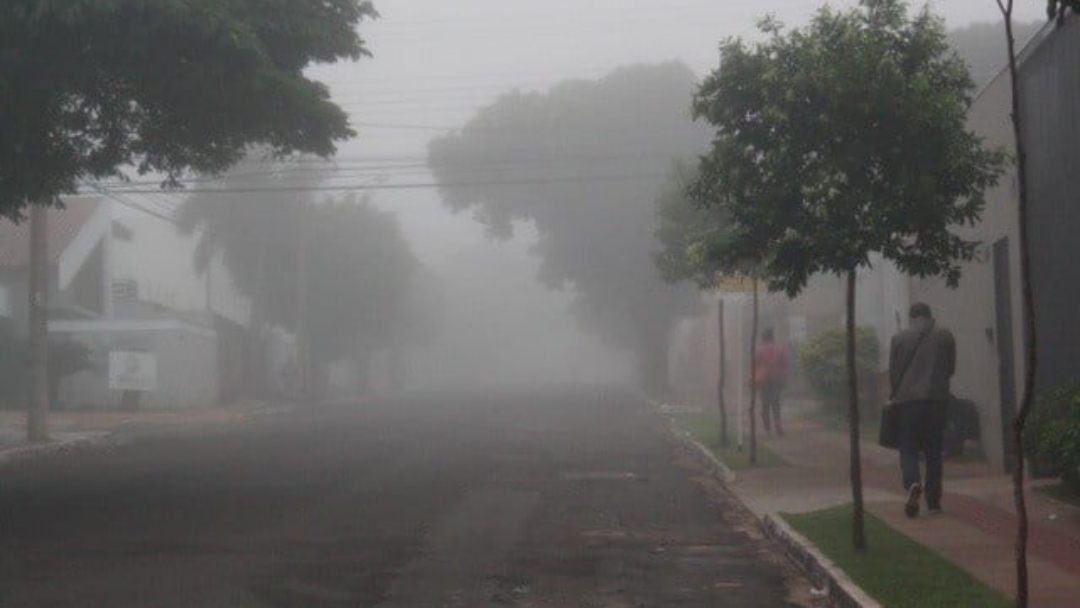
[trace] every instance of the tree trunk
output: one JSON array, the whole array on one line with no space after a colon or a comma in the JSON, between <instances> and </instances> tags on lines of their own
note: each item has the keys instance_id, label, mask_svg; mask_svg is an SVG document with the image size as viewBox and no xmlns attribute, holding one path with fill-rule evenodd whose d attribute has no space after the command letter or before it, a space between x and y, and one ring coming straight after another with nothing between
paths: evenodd
<instances>
[{"instance_id":1,"label":"tree trunk","mask_svg":"<svg viewBox=\"0 0 1080 608\"><path fill-rule=\"evenodd\" d=\"M865 551L867 547L865 535L864 510L862 483L860 436L860 420L856 355L855 299L856 291L856 270L850 270L847 277L846 310L846 327L847 341L846 358L848 377L850 455L850 477L853 499L853 542L856 550Z\"/></svg>"},{"instance_id":2,"label":"tree trunk","mask_svg":"<svg viewBox=\"0 0 1080 608\"><path fill-rule=\"evenodd\" d=\"M752 279L752 314L750 366L750 406L749 410L750 424L750 445L749 462L752 466L757 464L756 421L756 397L758 392L755 379L756 373L756 362L759 314L758 280L756 272Z\"/></svg>"},{"instance_id":3,"label":"tree trunk","mask_svg":"<svg viewBox=\"0 0 1080 608\"><path fill-rule=\"evenodd\" d=\"M48 441L47 421L49 384L48 359L48 291L47 230L48 206L44 204L33 204L30 210L29 326L28 354L28 369L27 436L30 441Z\"/></svg>"},{"instance_id":4,"label":"tree trunk","mask_svg":"<svg viewBox=\"0 0 1080 608\"><path fill-rule=\"evenodd\" d=\"M724 299L718 299L718 328L719 368L717 389L718 393L718 403L720 419L720 445L725 448L730 445L728 424L727 409L725 394L726 374L726 355L724 313Z\"/></svg>"},{"instance_id":5,"label":"tree trunk","mask_svg":"<svg viewBox=\"0 0 1080 608\"><path fill-rule=\"evenodd\" d=\"M1024 483L1025 471L1024 444L1023 437L1027 419L1033 404L1037 364L1037 334L1034 297L1032 284L1028 226L1029 202L1027 172L1027 158L1022 135L1021 96L1012 19L1013 1L998 0L1004 21L1008 52L1008 63L1011 85L1011 116L1015 143L1018 180L1018 224L1024 324L1026 329L1025 356L1026 361L1023 391L1020 407L1013 421L1013 439L1016 455L1013 476L1013 491L1018 520L1017 536L1015 544L1017 587L1015 605L1019 608L1026 608L1028 604L1028 572L1027 559L1028 519Z\"/></svg>"}]
</instances>

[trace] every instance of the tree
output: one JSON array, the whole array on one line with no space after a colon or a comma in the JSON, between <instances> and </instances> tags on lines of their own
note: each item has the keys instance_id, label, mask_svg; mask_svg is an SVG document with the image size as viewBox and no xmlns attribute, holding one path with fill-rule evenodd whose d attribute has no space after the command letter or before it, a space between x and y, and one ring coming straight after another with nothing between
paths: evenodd
<instances>
[{"instance_id":1,"label":"tree","mask_svg":"<svg viewBox=\"0 0 1080 608\"><path fill-rule=\"evenodd\" d=\"M495 238L510 238L516 222L531 222L539 236L534 250L542 259L539 279L552 288L572 288L578 297L574 309L581 320L611 344L637 354L640 383L648 390L659 393L667 389L666 344L672 318L695 301L691 292L664 285L650 261L654 247L655 196L673 159L697 153L706 141L704 131L688 121L687 101L694 88L694 74L682 64L624 67L599 80L563 82L546 93L510 92L478 112L461 130L432 141L428 156L446 206L456 210L473 209Z\"/></svg>"},{"instance_id":2,"label":"tree","mask_svg":"<svg viewBox=\"0 0 1080 608\"><path fill-rule=\"evenodd\" d=\"M241 158L249 144L263 144L279 155L305 151L325 157L335 151L335 143L353 135L344 112L330 101L328 88L303 74L308 64L364 56L368 52L355 28L361 20L376 16L371 2L363 0L83 0L9 0L0 11L0 36L5 40L0 65L0 216L20 220L27 204L52 204L61 194L73 193L84 180L120 176L129 166L141 173L163 174L168 183L189 170L217 174Z\"/></svg>"},{"instance_id":3,"label":"tree","mask_svg":"<svg viewBox=\"0 0 1080 608\"><path fill-rule=\"evenodd\" d=\"M1020 406L1012 422L1013 440L1016 456L1013 474L1013 494L1017 511L1018 527L1015 547L1017 582L1016 604L1017 608L1026 608L1028 604L1028 571L1027 560L1028 518L1024 486L1025 471L1024 430L1034 402L1038 361L1038 340L1029 238L1029 195L1028 166L1021 112L1023 101L1020 88L1015 29L1013 21L1014 0L995 0L1003 18L1007 47L1011 94L1011 120L1013 129L1018 188L1018 202L1017 207L1020 265L1025 336L1024 346L1025 374ZM1080 0L1048 0L1048 17L1062 23L1068 10L1080 10Z\"/></svg>"},{"instance_id":4,"label":"tree","mask_svg":"<svg viewBox=\"0 0 1080 608\"><path fill-rule=\"evenodd\" d=\"M309 377L315 379L315 388L322 386L327 364L350 355L356 358L358 377L366 380L370 356L374 350L391 346L403 337L394 333L403 324L417 263L405 240L395 215L374 208L368 200L348 196L338 200L330 199L308 206L307 231L308 263L306 324L311 346Z\"/></svg>"},{"instance_id":5,"label":"tree","mask_svg":"<svg viewBox=\"0 0 1080 608\"><path fill-rule=\"evenodd\" d=\"M656 202L657 225L655 233L659 248L654 252L654 261L663 279L669 282L690 281L702 289L715 288L718 276L731 271L730 265L722 258L723 246L729 237L729 221L721 206L700 204L689 195L688 190L697 180L697 168L682 162L675 162Z\"/></svg>"},{"instance_id":6,"label":"tree","mask_svg":"<svg viewBox=\"0 0 1080 608\"><path fill-rule=\"evenodd\" d=\"M759 259L770 287L797 295L816 272L846 275L848 403L851 454L850 473L854 506L853 543L858 550L866 549L862 495L854 321L856 272L878 254L915 276L943 275L951 286L960 279L960 263L972 258L976 244L958 237L950 228L976 221L984 204L983 191L998 180L1004 161L1003 152L987 150L964 126L973 86L964 63L948 49L942 21L926 9L912 16L901 0L862 0L858 8L840 12L823 7L806 28L788 31L771 19L760 25L767 40L751 45L737 39L723 42L721 65L704 80L695 98L695 113L716 128L712 148L701 164L702 179L726 195L707 199L725 207L733 220L727 255Z\"/></svg>"},{"instance_id":7,"label":"tree","mask_svg":"<svg viewBox=\"0 0 1080 608\"><path fill-rule=\"evenodd\" d=\"M301 159L278 161L267 157L266 151L251 151L245 159L218 182L205 182L201 191L186 199L176 213L176 224L181 235L199 235L193 261L196 271L205 272L218 254L239 290L251 300L253 326L269 323L293 327L296 313L295 285L281 278L295 275L299 228L303 209L301 202L310 196L303 190L316 184L327 168ZM217 188L226 192L214 192Z\"/></svg>"},{"instance_id":8,"label":"tree","mask_svg":"<svg viewBox=\"0 0 1080 608\"><path fill-rule=\"evenodd\" d=\"M295 278L298 271L297 259L303 202L309 196L302 190L316 184L321 167L299 158L286 162L267 158L265 151L253 151L221 180L203 182L199 191L186 199L176 212L176 225L181 235L198 235L192 264L199 273L208 273L216 258L220 260L237 289L251 301L251 327L255 329L256 351L261 353L263 330L272 325L296 328L298 293ZM246 366L253 387L261 391L268 386L269 379L262 364Z\"/></svg>"},{"instance_id":9,"label":"tree","mask_svg":"<svg viewBox=\"0 0 1080 608\"><path fill-rule=\"evenodd\" d=\"M185 234L199 233L193 264L202 271L219 254L238 289L252 300L253 325L275 324L303 331L311 356L300 362L305 365L304 378L321 379L328 363L352 354L365 370L371 350L388 346L393 332L405 318L416 262L393 215L378 210L367 201L351 197L313 203L303 189L314 184L324 169L305 162L275 163L254 154L223 181L224 193L202 192L187 200L178 212L178 229ZM305 255L303 277L299 277L301 246ZM300 291L306 306L298 305Z\"/></svg>"},{"instance_id":10,"label":"tree","mask_svg":"<svg viewBox=\"0 0 1080 608\"><path fill-rule=\"evenodd\" d=\"M70 0L10 0L0 10L0 35L6 43L0 57L0 217L20 221L27 205L36 205L32 218L31 342L28 376L34 379L28 401L28 435L35 440L47 439L43 404L47 391L47 291L39 277L44 246L43 207L58 204L59 195L75 192L85 180L126 176L125 170L164 175L164 185L176 186L184 172L218 173L239 160L249 145L264 144L279 156L303 151L325 156L334 152L336 142L353 135L344 112L329 100L329 89L302 73L310 63L360 57L368 53L355 28L362 19L376 16L368 0Z\"/></svg>"}]
</instances>

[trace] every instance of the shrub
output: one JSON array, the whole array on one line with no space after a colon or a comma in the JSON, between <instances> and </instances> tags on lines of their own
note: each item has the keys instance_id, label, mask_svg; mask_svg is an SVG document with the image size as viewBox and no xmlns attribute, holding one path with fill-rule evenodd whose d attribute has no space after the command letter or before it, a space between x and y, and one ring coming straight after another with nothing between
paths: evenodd
<instances>
[{"instance_id":1,"label":"shrub","mask_svg":"<svg viewBox=\"0 0 1080 608\"><path fill-rule=\"evenodd\" d=\"M800 346L799 359L808 382L817 395L826 411L839 414L847 411L846 329L837 328L823 332ZM856 369L860 390L860 403L865 405L871 396L876 397L879 368L879 342L873 327L857 327L856 332Z\"/></svg>"},{"instance_id":2,"label":"shrub","mask_svg":"<svg viewBox=\"0 0 1080 608\"><path fill-rule=\"evenodd\" d=\"M1025 452L1031 460L1032 473L1036 476L1061 478L1067 489L1074 494L1080 494L1080 384L1060 388L1039 399L1032 409L1025 431Z\"/></svg>"}]
</instances>

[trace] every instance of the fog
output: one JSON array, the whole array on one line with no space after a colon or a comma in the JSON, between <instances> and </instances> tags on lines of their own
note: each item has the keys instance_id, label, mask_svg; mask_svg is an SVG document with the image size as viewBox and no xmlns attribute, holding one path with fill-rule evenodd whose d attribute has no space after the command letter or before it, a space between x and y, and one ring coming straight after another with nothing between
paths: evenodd
<instances>
[{"instance_id":1,"label":"fog","mask_svg":"<svg viewBox=\"0 0 1080 608\"><path fill-rule=\"evenodd\" d=\"M431 267L435 312L438 331L430 344L415 349L408 358L409 385L437 388L530 387L589 383L632 383L632 363L626 353L609 348L581 329L571 316L572 295L540 286L535 279L539 264L524 246L525 238L509 243L478 243L470 248L463 248Z\"/></svg>"},{"instance_id":2,"label":"fog","mask_svg":"<svg viewBox=\"0 0 1080 608\"><path fill-rule=\"evenodd\" d=\"M326 83L359 134L326 163L305 159L282 164L254 154L231 178L188 183L195 192L150 194L136 190L109 194L115 220L133 233L114 247L112 279L137 282L141 301L179 314L208 313L280 338L281 346L258 371L233 372L282 395L288 393L296 357L318 360L303 374L327 380L326 392L362 393L401 387L643 381L650 356L666 362L665 333L698 305L695 291L664 286L651 265L653 205L673 161L693 158L708 142L704 128L689 121L691 87L718 62L717 44L727 36L755 36L754 21L770 11L792 26L804 22L819 3L797 0L753 4L690 0L663 3L475 0L455 3L426 0L376 3L382 17L360 27L373 56L351 63L311 67L310 74ZM321 267L316 246L301 263L289 220L279 226L241 219L231 233L214 228L204 216L181 231L182 209L201 197L198 188L253 188L255 192L220 195L214 205L239 207L244 197L253 216L270 207L345 205L363 209L350 220L371 227L369 250L328 234L341 223L330 216L306 225L309 242L330 248ZM579 93L584 103L612 105L549 120L550 132L523 134L515 151L489 149L483 160L469 150L468 127L488 110L489 118L520 100L551 112ZM685 91L651 87L666 116L636 126L634 111L603 96L603 86L624 69L661 69L685 70ZM983 0L949 0L932 3L953 29L997 18L996 6ZM474 154L464 171L445 170L447 160L432 159L433 142L448 142L452 154ZM519 181L496 192L462 193L453 181ZM574 215L530 205L541 199L561 199L569 211L589 206L598 213ZM1043 5L1034 1L1018 7L1019 20L1040 19ZM631 334L617 326L653 324L659 337ZM997 67L990 52L980 51L978 70L991 75ZM236 252L228 244L236 239L274 243ZM296 307L323 306L301 321ZM510 118L496 129L518 129ZM296 279L304 262L309 276ZM558 139L568 128L575 137Z\"/></svg>"}]
</instances>

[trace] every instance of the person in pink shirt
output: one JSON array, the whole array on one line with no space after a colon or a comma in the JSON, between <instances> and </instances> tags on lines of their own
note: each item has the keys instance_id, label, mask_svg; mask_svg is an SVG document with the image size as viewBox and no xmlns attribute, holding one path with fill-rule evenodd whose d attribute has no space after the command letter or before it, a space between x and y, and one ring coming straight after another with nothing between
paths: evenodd
<instances>
[{"instance_id":1,"label":"person in pink shirt","mask_svg":"<svg viewBox=\"0 0 1080 608\"><path fill-rule=\"evenodd\" d=\"M762 334L761 341L756 350L754 379L757 387L760 391L762 404L761 412L763 424L766 433L771 433L774 427L777 435L783 435L780 412L781 400L781 394L788 371L788 357L785 349L774 340L774 335L772 329L766 329Z\"/></svg>"}]
</instances>

